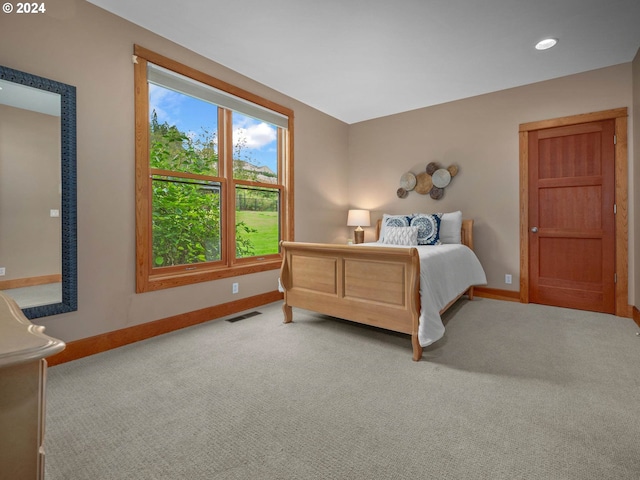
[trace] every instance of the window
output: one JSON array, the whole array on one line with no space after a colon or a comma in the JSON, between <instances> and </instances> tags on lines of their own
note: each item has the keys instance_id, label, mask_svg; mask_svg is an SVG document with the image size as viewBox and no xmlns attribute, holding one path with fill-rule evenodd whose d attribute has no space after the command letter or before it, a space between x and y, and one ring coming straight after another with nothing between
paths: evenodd
<instances>
[{"instance_id":1,"label":"window","mask_svg":"<svg viewBox=\"0 0 640 480\"><path fill-rule=\"evenodd\" d=\"M136 227L137 293L278 268L281 263L279 241L293 239L292 159L291 155L293 111L142 48L136 45L135 82L136 137Z\"/></svg>"}]
</instances>

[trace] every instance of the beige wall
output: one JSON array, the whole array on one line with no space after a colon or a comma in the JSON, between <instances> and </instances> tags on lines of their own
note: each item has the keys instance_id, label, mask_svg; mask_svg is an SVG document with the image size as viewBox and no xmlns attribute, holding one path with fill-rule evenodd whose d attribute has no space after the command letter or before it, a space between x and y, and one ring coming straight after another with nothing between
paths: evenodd
<instances>
[{"instance_id":1,"label":"beige wall","mask_svg":"<svg viewBox=\"0 0 640 480\"><path fill-rule=\"evenodd\" d=\"M133 65L131 57L134 44L138 44L292 109L295 113L295 161L296 233L301 240L331 241L344 233L344 226L336 220L336 212L346 211L347 183L348 126L342 123L147 31L80 0L57 0L47 3L47 13L35 15L0 15L0 64L76 86L77 90L79 308L77 312L40 319L36 322L45 325L48 334L69 341L232 301L277 289L278 271L273 271L142 294L135 294L134 137ZM231 282L240 282L240 294L231 295Z\"/></svg>"},{"instance_id":2,"label":"beige wall","mask_svg":"<svg viewBox=\"0 0 640 480\"><path fill-rule=\"evenodd\" d=\"M6 268L6 275L0 277L0 281L11 280L61 273L61 226L60 217L50 217L50 209L61 209L59 190L60 186L60 121L59 117L22 109L0 105L0 267Z\"/></svg>"},{"instance_id":3,"label":"beige wall","mask_svg":"<svg viewBox=\"0 0 640 480\"><path fill-rule=\"evenodd\" d=\"M519 290L519 155L518 124L622 107L632 108L632 77L630 63L399 114L356 124L350 126L349 181L349 203L355 207L372 209L376 218L385 213L437 212L462 210L465 217L475 218L475 248L487 274L489 287L510 290ZM399 199L396 195L400 177L405 171L420 172L431 161L439 162L443 166L458 165L459 173L445 190L444 197L438 201L412 191L406 199ZM633 170L630 165L630 232L631 266L634 258L633 197ZM635 272L631 267L629 301L633 300ZM506 273L513 275L513 284L505 285L504 280ZM373 228L366 231L366 239L373 239ZM630 141L629 150L632 159L633 147ZM630 129L634 125L630 117Z\"/></svg>"}]
</instances>

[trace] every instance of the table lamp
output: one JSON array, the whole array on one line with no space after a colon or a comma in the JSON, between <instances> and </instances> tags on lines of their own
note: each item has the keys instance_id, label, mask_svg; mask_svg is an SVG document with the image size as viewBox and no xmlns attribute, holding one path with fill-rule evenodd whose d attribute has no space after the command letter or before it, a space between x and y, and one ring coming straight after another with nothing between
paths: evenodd
<instances>
[{"instance_id":1,"label":"table lamp","mask_svg":"<svg viewBox=\"0 0 640 480\"><path fill-rule=\"evenodd\" d=\"M363 226L370 227L370 212L367 210L358 210L354 209L348 211L348 215L347 226L354 226L358 227L354 231L354 242L357 244L364 242L364 231L362 228Z\"/></svg>"}]
</instances>

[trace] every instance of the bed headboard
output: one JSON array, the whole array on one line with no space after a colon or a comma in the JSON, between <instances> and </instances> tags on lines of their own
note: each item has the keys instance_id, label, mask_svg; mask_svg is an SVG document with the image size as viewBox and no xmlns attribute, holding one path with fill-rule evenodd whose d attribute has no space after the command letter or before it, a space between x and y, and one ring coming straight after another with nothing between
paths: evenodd
<instances>
[{"instance_id":1,"label":"bed headboard","mask_svg":"<svg viewBox=\"0 0 640 480\"><path fill-rule=\"evenodd\" d=\"M473 227L474 219L463 219L461 229L461 243L473 250ZM376 242L380 235L382 219L378 219L376 226Z\"/></svg>"}]
</instances>

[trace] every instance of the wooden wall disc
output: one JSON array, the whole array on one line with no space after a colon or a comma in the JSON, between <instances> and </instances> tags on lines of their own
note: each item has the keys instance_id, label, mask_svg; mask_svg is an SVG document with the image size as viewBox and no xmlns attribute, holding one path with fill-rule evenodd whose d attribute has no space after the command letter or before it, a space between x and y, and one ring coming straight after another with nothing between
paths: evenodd
<instances>
[{"instance_id":1,"label":"wooden wall disc","mask_svg":"<svg viewBox=\"0 0 640 480\"><path fill-rule=\"evenodd\" d=\"M421 172L416 177L416 185L414 189L417 193L424 194L428 194L431 190L433 185L431 176L425 172Z\"/></svg>"},{"instance_id":2,"label":"wooden wall disc","mask_svg":"<svg viewBox=\"0 0 640 480\"><path fill-rule=\"evenodd\" d=\"M401 187L397 189L397 196L400 198L405 198L407 197L409 192L405 189Z\"/></svg>"},{"instance_id":3,"label":"wooden wall disc","mask_svg":"<svg viewBox=\"0 0 640 480\"><path fill-rule=\"evenodd\" d=\"M400 181L400 186L404 189L408 191L413 190L416 184L416 178L414 174L410 172L406 172L408 173L403 174Z\"/></svg>"},{"instance_id":4,"label":"wooden wall disc","mask_svg":"<svg viewBox=\"0 0 640 480\"><path fill-rule=\"evenodd\" d=\"M432 199L438 200L438 199L442 198L442 197L444 193L444 189L442 188L437 187L433 187L430 192L430 195Z\"/></svg>"},{"instance_id":5,"label":"wooden wall disc","mask_svg":"<svg viewBox=\"0 0 640 480\"><path fill-rule=\"evenodd\" d=\"M437 169L432 175L432 179L434 187L445 188L449 184L451 180L451 176L448 170L444 169Z\"/></svg>"},{"instance_id":6,"label":"wooden wall disc","mask_svg":"<svg viewBox=\"0 0 640 480\"><path fill-rule=\"evenodd\" d=\"M431 162L427 165L426 169L426 173L430 175L431 175L439 168L436 162Z\"/></svg>"}]
</instances>

